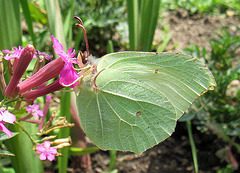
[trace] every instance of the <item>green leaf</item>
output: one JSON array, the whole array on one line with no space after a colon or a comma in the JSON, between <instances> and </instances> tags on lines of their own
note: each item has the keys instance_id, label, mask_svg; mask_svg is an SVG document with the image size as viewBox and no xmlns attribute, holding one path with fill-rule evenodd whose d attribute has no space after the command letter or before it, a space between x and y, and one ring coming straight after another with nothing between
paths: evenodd
<instances>
[{"instance_id":1,"label":"green leaf","mask_svg":"<svg viewBox=\"0 0 240 173\"><path fill-rule=\"evenodd\" d=\"M29 4L29 7L30 13L33 20L34 21L38 23L45 24L47 24L47 16L46 12L42 10L42 9L32 2L29 2L28 6Z\"/></svg>"},{"instance_id":2,"label":"green leaf","mask_svg":"<svg viewBox=\"0 0 240 173\"><path fill-rule=\"evenodd\" d=\"M9 1L0 0L0 26L1 24L0 31L0 48L1 50L6 49L11 49L11 47L16 46L20 46L22 43L22 39L21 41L22 35L21 24L20 15L19 0L7 0Z\"/></svg>"},{"instance_id":3,"label":"green leaf","mask_svg":"<svg viewBox=\"0 0 240 173\"><path fill-rule=\"evenodd\" d=\"M0 142L4 141L5 140L9 139L17 135L19 133L17 132L13 132L12 134L13 136L12 137L6 136L8 135L4 133L0 134Z\"/></svg>"},{"instance_id":4,"label":"green leaf","mask_svg":"<svg viewBox=\"0 0 240 173\"><path fill-rule=\"evenodd\" d=\"M0 50L9 49L10 49L14 46L18 46L22 45L22 35L21 24L20 15L19 0L10 0L6 1L4 0L0 0L0 46ZM8 65L6 61L4 60L3 60L5 72L4 77L7 83L9 82L10 78L9 72L5 69L8 69ZM2 100L3 96L1 92L0 93L0 100Z\"/></svg>"},{"instance_id":5,"label":"green leaf","mask_svg":"<svg viewBox=\"0 0 240 173\"><path fill-rule=\"evenodd\" d=\"M11 153L11 152L3 150L0 149L0 156L4 155L7 156L13 156L15 155Z\"/></svg>"},{"instance_id":6,"label":"green leaf","mask_svg":"<svg viewBox=\"0 0 240 173\"><path fill-rule=\"evenodd\" d=\"M204 93L213 88L216 84L214 78L208 68L201 62L197 59L187 55L171 53L124 52L105 55L101 60L97 68L97 74L94 81L90 81L90 87L94 83L98 89L93 89L88 86L83 86L77 97L77 103L82 127L91 141L104 150L110 149L114 150L131 151L140 154L149 148L164 140L172 134L176 126L176 122L193 102Z\"/></svg>"},{"instance_id":7,"label":"green leaf","mask_svg":"<svg viewBox=\"0 0 240 173\"><path fill-rule=\"evenodd\" d=\"M19 134L15 137L8 140L4 141L4 143L9 151L15 155L14 157L10 157L11 161L11 165L15 170L18 173L40 173L44 172L42 163L39 157L33 149L33 147L32 143L29 138L25 133L25 132L20 130L19 126L15 125L13 126L9 126L9 130L14 131L19 131ZM18 124L20 124L26 128L30 134L36 133L36 129L37 129L35 124L31 124L26 122L22 122Z\"/></svg>"},{"instance_id":8,"label":"green leaf","mask_svg":"<svg viewBox=\"0 0 240 173\"><path fill-rule=\"evenodd\" d=\"M63 24L62 19L61 12L58 0L48 1L50 0L45 0L45 1L47 12L48 21L50 33L56 38L58 39L61 44L62 44L64 49L67 49L66 42L64 35Z\"/></svg>"},{"instance_id":9,"label":"green leaf","mask_svg":"<svg viewBox=\"0 0 240 173\"><path fill-rule=\"evenodd\" d=\"M130 50L136 50L139 46L140 43L139 32L140 29L139 24L140 26L139 21L139 1L137 0L130 0L132 1L127 1L127 6L128 18L129 34Z\"/></svg>"},{"instance_id":10,"label":"green leaf","mask_svg":"<svg viewBox=\"0 0 240 173\"><path fill-rule=\"evenodd\" d=\"M12 167L8 168L10 167L4 168L1 164L0 166L0 172L3 173L15 173L15 172L14 168L10 168Z\"/></svg>"},{"instance_id":11,"label":"green leaf","mask_svg":"<svg viewBox=\"0 0 240 173\"><path fill-rule=\"evenodd\" d=\"M129 27L129 36L130 50L137 50L150 51L151 49L153 39L155 31L157 24L160 5L161 0L150 0L152 1L146 0L130 0L132 1L127 1L128 25Z\"/></svg>"},{"instance_id":12,"label":"green leaf","mask_svg":"<svg viewBox=\"0 0 240 173\"><path fill-rule=\"evenodd\" d=\"M33 44L35 45L35 36L33 30L32 20L31 15L29 9L28 1L26 0L20 0L20 3L22 7L22 10L26 23L27 24L29 33L32 39Z\"/></svg>"}]
</instances>

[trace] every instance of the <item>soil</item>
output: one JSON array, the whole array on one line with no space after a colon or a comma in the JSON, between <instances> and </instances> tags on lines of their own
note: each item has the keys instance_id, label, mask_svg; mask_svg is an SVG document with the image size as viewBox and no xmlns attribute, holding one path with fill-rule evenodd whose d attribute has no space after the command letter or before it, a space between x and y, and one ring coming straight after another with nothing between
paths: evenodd
<instances>
[{"instance_id":1,"label":"soil","mask_svg":"<svg viewBox=\"0 0 240 173\"><path fill-rule=\"evenodd\" d=\"M154 39L155 43L159 43L164 31L160 29L163 26L169 26L169 31L173 33L171 40L166 49L166 51L181 51L186 48L190 45L197 45L201 48L205 47L208 50L210 50L210 46L209 42L212 38L216 38L216 33L218 33L222 27L227 27L231 33L238 34L240 33L239 26L240 28L240 18L235 16L231 16L231 17L224 15L212 16L201 14L190 16L187 11L179 9L178 11L166 12L163 13L163 20L160 21L159 27L156 31Z\"/></svg>"},{"instance_id":2,"label":"soil","mask_svg":"<svg viewBox=\"0 0 240 173\"><path fill-rule=\"evenodd\" d=\"M193 160L192 158L191 149L188 137L185 123L178 123L176 130L173 135L163 142L153 148L148 150L141 155L137 155L133 153L127 152L118 152L117 164L116 168L118 169L119 173L177 173L190 173L194 172ZM200 173L211 173L215 172L221 166L225 167L223 166L227 163L222 163L218 157L215 154L218 150L224 146L224 143L212 134L206 135L206 133L201 133L197 130L193 128L195 143L198 151L198 158ZM91 172L96 172L100 173L108 170L109 158L109 153L105 151L101 151L96 153L91 156L92 160L93 171Z\"/></svg>"},{"instance_id":3,"label":"soil","mask_svg":"<svg viewBox=\"0 0 240 173\"><path fill-rule=\"evenodd\" d=\"M190 173L194 172L194 169L192 155L186 127L185 123L178 123L177 127L173 135L163 142L152 148L148 150L141 155L137 155L133 153L127 152L118 152L117 163L116 169L118 169L119 173L185 173ZM202 133L197 130L193 128L194 138L197 150L198 150L198 162L200 170L200 173L211 173L215 172L221 167L225 167L226 163L220 161L220 160L215 154L218 150L224 147L225 143L220 140L214 135L210 133L207 136L206 133ZM92 160L93 172L101 173L108 170L109 158L109 153L106 151L101 151L96 153L91 156Z\"/></svg>"},{"instance_id":4,"label":"soil","mask_svg":"<svg viewBox=\"0 0 240 173\"><path fill-rule=\"evenodd\" d=\"M178 123L175 131L172 136L156 146L148 150L141 155L137 155L129 152L118 152L116 168L120 173L190 173L194 172L192 154L185 123ZM166 50L171 51L177 51L182 50L192 44L197 45L201 48L204 47L208 50L210 50L209 39L216 37L215 31L218 31L223 25L229 28L231 32L237 32L240 25L239 18L232 16L233 17L225 16L209 16L199 15L191 16L185 11L179 10L181 11L168 12L164 13L161 25L165 25L169 26L169 30L173 32L173 35ZM202 133L193 126L193 134L197 149L198 161L200 173L212 173L221 168L226 167L227 163L216 156L216 152L225 147L226 144L209 131L204 133ZM100 151L91 155L92 171L94 173L100 173L104 171L108 171L108 167L110 159L108 151ZM162 32L161 30L157 30L155 36L154 43L159 43Z\"/></svg>"}]
</instances>

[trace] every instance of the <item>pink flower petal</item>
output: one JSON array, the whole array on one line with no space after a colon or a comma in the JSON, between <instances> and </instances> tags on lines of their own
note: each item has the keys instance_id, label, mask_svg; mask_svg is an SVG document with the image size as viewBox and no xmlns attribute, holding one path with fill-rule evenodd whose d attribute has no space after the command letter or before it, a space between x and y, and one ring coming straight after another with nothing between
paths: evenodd
<instances>
[{"instance_id":1,"label":"pink flower petal","mask_svg":"<svg viewBox=\"0 0 240 173\"><path fill-rule=\"evenodd\" d=\"M39 118L39 116L43 116L43 111L41 110L37 110L39 109L39 105L33 104L32 106L28 106L26 109L27 111L31 113L34 117Z\"/></svg>"},{"instance_id":2,"label":"pink flower petal","mask_svg":"<svg viewBox=\"0 0 240 173\"><path fill-rule=\"evenodd\" d=\"M43 151L44 153L46 149L45 148L43 145L39 144L39 146L38 144L36 148L37 150L37 151L42 153Z\"/></svg>"},{"instance_id":3,"label":"pink flower petal","mask_svg":"<svg viewBox=\"0 0 240 173\"><path fill-rule=\"evenodd\" d=\"M71 53L73 49L71 46L68 50L67 54L71 54ZM74 52L75 52L75 51L74 50Z\"/></svg>"},{"instance_id":4,"label":"pink flower petal","mask_svg":"<svg viewBox=\"0 0 240 173\"><path fill-rule=\"evenodd\" d=\"M75 58L69 58L68 63L78 64L78 60Z\"/></svg>"},{"instance_id":5,"label":"pink flower petal","mask_svg":"<svg viewBox=\"0 0 240 173\"><path fill-rule=\"evenodd\" d=\"M29 105L26 109L26 111L31 112L32 112L32 109L34 109L30 106Z\"/></svg>"},{"instance_id":6,"label":"pink flower petal","mask_svg":"<svg viewBox=\"0 0 240 173\"><path fill-rule=\"evenodd\" d=\"M4 122L13 124L14 121L16 121L16 116L11 113L7 110L5 110L2 115L3 117L2 121L4 121Z\"/></svg>"},{"instance_id":7,"label":"pink flower petal","mask_svg":"<svg viewBox=\"0 0 240 173\"><path fill-rule=\"evenodd\" d=\"M8 50L2 50L3 53L11 53L11 54L15 52Z\"/></svg>"},{"instance_id":8,"label":"pink flower petal","mask_svg":"<svg viewBox=\"0 0 240 173\"><path fill-rule=\"evenodd\" d=\"M42 110L38 110L37 113L39 116L43 116L44 115Z\"/></svg>"},{"instance_id":9,"label":"pink flower petal","mask_svg":"<svg viewBox=\"0 0 240 173\"><path fill-rule=\"evenodd\" d=\"M52 96L48 95L46 97L46 102L50 102L52 100Z\"/></svg>"},{"instance_id":10,"label":"pink flower petal","mask_svg":"<svg viewBox=\"0 0 240 173\"><path fill-rule=\"evenodd\" d=\"M37 112L35 112L31 114L36 118L39 118L39 116Z\"/></svg>"},{"instance_id":11,"label":"pink flower petal","mask_svg":"<svg viewBox=\"0 0 240 173\"><path fill-rule=\"evenodd\" d=\"M41 153L39 156L40 160L46 160L47 156L46 158L46 153Z\"/></svg>"},{"instance_id":12,"label":"pink flower petal","mask_svg":"<svg viewBox=\"0 0 240 173\"><path fill-rule=\"evenodd\" d=\"M69 59L74 57L75 55L75 51L72 52L73 48L68 48L70 49L66 52L68 53L64 52L62 44L60 43L58 39L54 38L54 36L51 36L53 42L53 46L54 50L55 51L57 55L59 55L62 59L63 61L64 59L65 63L69 63L68 62Z\"/></svg>"},{"instance_id":13,"label":"pink flower petal","mask_svg":"<svg viewBox=\"0 0 240 173\"><path fill-rule=\"evenodd\" d=\"M68 86L72 88L76 86L78 83L78 81L76 81L80 78L79 77L76 71L74 70L72 65L70 64L65 64L65 65L61 72L60 71L60 76L59 83L64 86Z\"/></svg>"},{"instance_id":14,"label":"pink flower petal","mask_svg":"<svg viewBox=\"0 0 240 173\"><path fill-rule=\"evenodd\" d=\"M50 141L44 141L44 146L46 149L50 149L51 144Z\"/></svg>"},{"instance_id":15,"label":"pink flower petal","mask_svg":"<svg viewBox=\"0 0 240 173\"><path fill-rule=\"evenodd\" d=\"M4 123L0 123L0 130L7 134L9 137L12 137L12 132L6 128L3 124Z\"/></svg>"},{"instance_id":16,"label":"pink flower petal","mask_svg":"<svg viewBox=\"0 0 240 173\"><path fill-rule=\"evenodd\" d=\"M21 52L23 49L23 47L19 46L19 48L15 47L13 47L13 50L15 51L5 50L1 51L4 53L12 54L13 55L8 55L4 57L4 59L9 60L15 58L19 59L21 54Z\"/></svg>"},{"instance_id":17,"label":"pink flower petal","mask_svg":"<svg viewBox=\"0 0 240 173\"><path fill-rule=\"evenodd\" d=\"M48 154L47 157L47 158L49 161L53 161L55 158L56 157L52 154Z\"/></svg>"},{"instance_id":18,"label":"pink flower petal","mask_svg":"<svg viewBox=\"0 0 240 173\"><path fill-rule=\"evenodd\" d=\"M38 110L39 109L39 105L33 104L32 107L34 110Z\"/></svg>"},{"instance_id":19,"label":"pink flower petal","mask_svg":"<svg viewBox=\"0 0 240 173\"><path fill-rule=\"evenodd\" d=\"M57 149L55 147L51 147L49 150L50 153L53 154L57 154Z\"/></svg>"},{"instance_id":20,"label":"pink flower petal","mask_svg":"<svg viewBox=\"0 0 240 173\"><path fill-rule=\"evenodd\" d=\"M54 50L56 53L58 55L62 58L66 56L67 54L64 52L62 44L58 41L59 40L53 37L55 36L51 36L53 42L53 46ZM66 60L65 58L64 61Z\"/></svg>"}]
</instances>

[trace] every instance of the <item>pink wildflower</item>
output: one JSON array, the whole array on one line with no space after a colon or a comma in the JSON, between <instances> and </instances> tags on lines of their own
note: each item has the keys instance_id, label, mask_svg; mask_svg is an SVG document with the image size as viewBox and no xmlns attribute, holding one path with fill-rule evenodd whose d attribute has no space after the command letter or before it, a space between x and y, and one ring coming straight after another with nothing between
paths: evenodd
<instances>
[{"instance_id":1,"label":"pink wildflower","mask_svg":"<svg viewBox=\"0 0 240 173\"><path fill-rule=\"evenodd\" d=\"M36 50L36 54L40 57L44 57L46 59L50 61L53 57L53 55L49 55L44 52L40 52L39 50ZM39 58L42 59L44 58Z\"/></svg>"},{"instance_id":2,"label":"pink wildflower","mask_svg":"<svg viewBox=\"0 0 240 173\"><path fill-rule=\"evenodd\" d=\"M73 48L69 48L69 49L66 54L66 52L64 52L62 44L58 41L59 40L53 37L55 36L51 36L53 43L53 47L57 55L59 55L65 63L64 67L63 68L60 73L59 83L64 86L68 86L72 88L76 86L78 83L79 76L74 68L73 64L77 64L77 60L78 59L74 58L75 54L75 50L74 52Z\"/></svg>"},{"instance_id":3,"label":"pink wildflower","mask_svg":"<svg viewBox=\"0 0 240 173\"><path fill-rule=\"evenodd\" d=\"M37 148L37 154L39 155L39 159L41 160L45 160L48 159L49 161L53 161L55 158L56 153L57 155L57 149L54 147L50 147L51 145L50 141L44 141L44 142L43 146L42 144L37 145L36 150Z\"/></svg>"},{"instance_id":4,"label":"pink wildflower","mask_svg":"<svg viewBox=\"0 0 240 173\"><path fill-rule=\"evenodd\" d=\"M7 110L0 109L0 130L7 134L9 137L12 137L12 132L5 127L4 124L6 123L15 124L12 122L16 121L16 116L12 114Z\"/></svg>"},{"instance_id":5,"label":"pink wildflower","mask_svg":"<svg viewBox=\"0 0 240 173\"><path fill-rule=\"evenodd\" d=\"M41 110L39 110L39 105L33 104L32 106L28 106L26 109L27 111L31 113L34 117L39 118L39 116L43 116L43 111Z\"/></svg>"},{"instance_id":6,"label":"pink wildflower","mask_svg":"<svg viewBox=\"0 0 240 173\"><path fill-rule=\"evenodd\" d=\"M19 48L15 47L13 47L13 51L7 50L2 50L3 53L11 54L13 55L8 55L4 57L4 59L9 60L14 58L19 59L22 51L23 49L22 45L21 47L20 45ZM35 55L33 55L33 58L37 58L37 56Z\"/></svg>"}]
</instances>

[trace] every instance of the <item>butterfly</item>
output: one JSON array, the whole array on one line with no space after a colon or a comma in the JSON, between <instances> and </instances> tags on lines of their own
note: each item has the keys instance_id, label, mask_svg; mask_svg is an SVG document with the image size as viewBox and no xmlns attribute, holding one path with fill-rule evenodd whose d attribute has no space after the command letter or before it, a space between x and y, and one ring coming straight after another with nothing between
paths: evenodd
<instances>
[{"instance_id":1,"label":"butterfly","mask_svg":"<svg viewBox=\"0 0 240 173\"><path fill-rule=\"evenodd\" d=\"M95 73L92 73L83 77L84 85L82 85L76 99L81 123L83 129L90 140L103 150L111 150L131 151L140 154L146 150L166 139L172 134L176 126L176 122L196 99L209 90L213 90L216 83L210 70L199 60L188 55L176 53L131 52L117 52L103 56L96 67Z\"/></svg>"}]
</instances>

